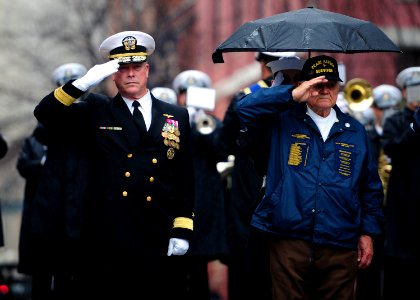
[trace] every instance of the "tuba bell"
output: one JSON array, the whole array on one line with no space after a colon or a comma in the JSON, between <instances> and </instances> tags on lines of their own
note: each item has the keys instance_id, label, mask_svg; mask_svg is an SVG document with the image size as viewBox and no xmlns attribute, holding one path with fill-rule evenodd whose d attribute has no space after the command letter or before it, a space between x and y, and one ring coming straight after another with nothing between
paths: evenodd
<instances>
[{"instance_id":1,"label":"tuba bell","mask_svg":"<svg viewBox=\"0 0 420 300\"><path fill-rule=\"evenodd\" d=\"M369 108L372 104L374 100L373 96L372 87L369 82L363 79L359 78L355 78L347 82L343 90L344 97L349 104L350 109L356 112L363 111Z\"/></svg>"}]
</instances>

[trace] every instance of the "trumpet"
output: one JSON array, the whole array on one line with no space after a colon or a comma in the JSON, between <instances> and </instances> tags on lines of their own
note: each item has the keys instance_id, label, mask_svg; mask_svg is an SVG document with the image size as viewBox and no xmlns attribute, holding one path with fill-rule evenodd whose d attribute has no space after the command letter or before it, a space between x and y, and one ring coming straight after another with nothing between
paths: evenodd
<instances>
[{"instance_id":1,"label":"trumpet","mask_svg":"<svg viewBox=\"0 0 420 300\"><path fill-rule=\"evenodd\" d=\"M355 112L367 110L372 104L374 100L373 96L372 87L369 82L363 79L359 78L355 78L347 82L343 90L344 97L349 104L350 109Z\"/></svg>"},{"instance_id":2,"label":"trumpet","mask_svg":"<svg viewBox=\"0 0 420 300\"><path fill-rule=\"evenodd\" d=\"M202 110L198 112L197 112L195 117L194 118L196 128L199 133L204 135L211 134L216 128L216 122L214 118L203 111Z\"/></svg>"}]
</instances>

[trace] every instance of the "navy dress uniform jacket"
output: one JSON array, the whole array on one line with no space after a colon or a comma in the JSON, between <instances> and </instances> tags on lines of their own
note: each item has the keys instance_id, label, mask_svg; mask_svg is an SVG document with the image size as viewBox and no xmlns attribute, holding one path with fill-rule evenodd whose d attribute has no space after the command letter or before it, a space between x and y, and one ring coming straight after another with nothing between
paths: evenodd
<instances>
[{"instance_id":1,"label":"navy dress uniform jacket","mask_svg":"<svg viewBox=\"0 0 420 300\"><path fill-rule=\"evenodd\" d=\"M84 102L72 103L84 93L74 87L70 82L45 97L35 108L35 117L47 127L62 128L63 132L76 130L82 135L89 135L89 149L93 165L93 175L90 179L89 198L86 205L85 235L87 240L104 254L121 255L119 259L130 261L133 258L150 255L165 256L170 237L189 239L193 228L192 214L193 208L193 186L192 165L190 157L190 124L187 110L158 100L152 96L152 123L146 135L140 136L133 122L131 113L119 93L109 102L103 102L104 95L89 94Z\"/></svg>"},{"instance_id":2,"label":"navy dress uniform jacket","mask_svg":"<svg viewBox=\"0 0 420 300\"><path fill-rule=\"evenodd\" d=\"M266 89L261 89L243 98L238 104L238 113L245 126L262 129L256 131L262 134L266 133L270 135L268 164L265 196L253 215L252 226L279 237L302 239L312 243L352 249L356 249L360 235L367 234L374 237L382 233L383 213L381 207L383 196L382 186L378 173L376 160L373 156L369 139L363 126L351 117L344 114L335 106L338 121L333 126L325 143L316 125L306 113L306 103L296 103L291 100L291 86L279 86Z\"/></svg>"}]
</instances>

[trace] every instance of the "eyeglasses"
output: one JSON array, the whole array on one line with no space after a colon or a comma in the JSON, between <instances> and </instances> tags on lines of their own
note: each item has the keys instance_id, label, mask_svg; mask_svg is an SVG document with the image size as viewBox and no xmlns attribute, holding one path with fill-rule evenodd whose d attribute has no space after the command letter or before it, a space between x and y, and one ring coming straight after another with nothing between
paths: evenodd
<instances>
[{"instance_id":1,"label":"eyeglasses","mask_svg":"<svg viewBox=\"0 0 420 300\"><path fill-rule=\"evenodd\" d=\"M320 83L316 85L315 84L312 88L317 90L326 89L333 89L338 86L338 82L336 81L329 81L325 83Z\"/></svg>"}]
</instances>

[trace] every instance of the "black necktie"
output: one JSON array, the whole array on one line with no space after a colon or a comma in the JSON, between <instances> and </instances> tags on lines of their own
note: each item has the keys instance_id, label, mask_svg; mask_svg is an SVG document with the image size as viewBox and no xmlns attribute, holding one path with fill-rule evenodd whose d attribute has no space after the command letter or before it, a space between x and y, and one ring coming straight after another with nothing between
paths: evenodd
<instances>
[{"instance_id":1,"label":"black necktie","mask_svg":"<svg viewBox=\"0 0 420 300\"><path fill-rule=\"evenodd\" d=\"M144 119L142 114L139 110L140 103L136 101L133 101L132 106L134 107L133 114L133 119L136 126L138 130L141 134L145 134L147 131Z\"/></svg>"}]
</instances>

